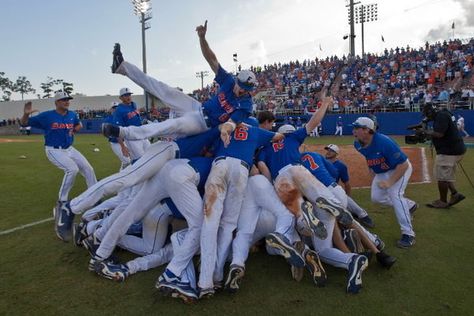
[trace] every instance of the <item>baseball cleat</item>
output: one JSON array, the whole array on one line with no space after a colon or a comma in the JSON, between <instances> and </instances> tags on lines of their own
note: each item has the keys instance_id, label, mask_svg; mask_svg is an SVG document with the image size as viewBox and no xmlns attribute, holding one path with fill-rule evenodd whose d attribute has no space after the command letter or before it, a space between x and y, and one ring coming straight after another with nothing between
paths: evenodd
<instances>
[{"instance_id":1,"label":"baseball cleat","mask_svg":"<svg viewBox=\"0 0 474 316\"><path fill-rule=\"evenodd\" d=\"M314 235L320 239L326 239L328 235L327 231L324 224L319 220L314 212L314 211L313 207L311 203L307 201L305 201L301 204L301 208L303 216L314 233Z\"/></svg>"},{"instance_id":2,"label":"baseball cleat","mask_svg":"<svg viewBox=\"0 0 474 316\"><path fill-rule=\"evenodd\" d=\"M407 249L411 247L415 244L415 238L416 237L405 234L402 234L401 240L397 241L397 245L398 247L403 249Z\"/></svg>"},{"instance_id":3,"label":"baseball cleat","mask_svg":"<svg viewBox=\"0 0 474 316\"><path fill-rule=\"evenodd\" d=\"M225 288L228 292L232 293L236 293L239 289L241 280L245 274L245 271L243 267L236 265L231 265L226 282L225 283Z\"/></svg>"},{"instance_id":4,"label":"baseball cleat","mask_svg":"<svg viewBox=\"0 0 474 316\"><path fill-rule=\"evenodd\" d=\"M291 271L292 277L295 281L299 282L303 279L304 275L304 267L300 267L290 266L291 267ZM305 245L303 241L298 241L294 243L294 247L302 256L304 253L305 249Z\"/></svg>"},{"instance_id":5,"label":"baseball cleat","mask_svg":"<svg viewBox=\"0 0 474 316\"><path fill-rule=\"evenodd\" d=\"M167 282L168 283L175 282L179 282L181 281L180 277L176 276L174 273L167 269L165 269L165 270L159 277L157 281L156 286L158 289L158 285L161 283Z\"/></svg>"},{"instance_id":6,"label":"baseball cleat","mask_svg":"<svg viewBox=\"0 0 474 316\"><path fill-rule=\"evenodd\" d=\"M266 241L266 245L270 248L274 249L279 252L279 254L285 258L290 265L297 267L304 267L305 263L303 258L299 252L294 248L290 244L286 237L279 233L270 233L265 239Z\"/></svg>"},{"instance_id":7,"label":"baseball cleat","mask_svg":"<svg viewBox=\"0 0 474 316\"><path fill-rule=\"evenodd\" d=\"M353 218L351 214L346 210L340 206L334 204L330 202L326 199L322 197L320 197L316 199L316 205L317 207L330 213L334 216L336 217L337 221L343 225L347 226L349 225L353 222Z\"/></svg>"},{"instance_id":8,"label":"baseball cleat","mask_svg":"<svg viewBox=\"0 0 474 316\"><path fill-rule=\"evenodd\" d=\"M213 281L214 285L214 289L216 293L217 292L223 290L225 285L223 280L219 281Z\"/></svg>"},{"instance_id":9,"label":"baseball cleat","mask_svg":"<svg viewBox=\"0 0 474 316\"><path fill-rule=\"evenodd\" d=\"M327 279L327 275L319 258L319 257L315 251L311 250L307 250L305 254L305 259L307 268L311 274L314 282L318 287L322 287L325 286Z\"/></svg>"},{"instance_id":10,"label":"baseball cleat","mask_svg":"<svg viewBox=\"0 0 474 316\"><path fill-rule=\"evenodd\" d=\"M379 263L380 264L387 269L390 269L392 265L396 262L397 259L396 258L389 255L382 251L376 254L376 258Z\"/></svg>"},{"instance_id":11,"label":"baseball cleat","mask_svg":"<svg viewBox=\"0 0 474 316\"><path fill-rule=\"evenodd\" d=\"M129 270L127 266L123 264L115 264L111 262L101 261L96 261L94 265L94 270L98 275L103 277L107 279L113 280L119 282L123 282L127 278L129 274Z\"/></svg>"},{"instance_id":12,"label":"baseball cleat","mask_svg":"<svg viewBox=\"0 0 474 316\"><path fill-rule=\"evenodd\" d=\"M210 298L214 296L215 292L214 288L209 288L203 289L199 288L199 299L206 299Z\"/></svg>"},{"instance_id":13,"label":"baseball cleat","mask_svg":"<svg viewBox=\"0 0 474 316\"><path fill-rule=\"evenodd\" d=\"M89 236L87 232L87 223L88 222L83 219L79 224L74 224L72 230L73 238L75 246L80 247L82 247L82 241L88 237Z\"/></svg>"},{"instance_id":14,"label":"baseball cleat","mask_svg":"<svg viewBox=\"0 0 474 316\"><path fill-rule=\"evenodd\" d=\"M415 213L418 207L418 205L416 202L409 210L410 216L411 214L411 219L413 220Z\"/></svg>"},{"instance_id":15,"label":"baseball cleat","mask_svg":"<svg viewBox=\"0 0 474 316\"><path fill-rule=\"evenodd\" d=\"M121 44L117 43L114 45L113 54L113 62L111 67L112 73L116 73L116 72L118 68L124 60L120 49L120 45Z\"/></svg>"},{"instance_id":16,"label":"baseball cleat","mask_svg":"<svg viewBox=\"0 0 474 316\"><path fill-rule=\"evenodd\" d=\"M99 248L100 244L100 240L98 240L94 234L92 234L82 241L82 245L87 249L92 258L93 257L94 257L98 248Z\"/></svg>"},{"instance_id":17,"label":"baseball cleat","mask_svg":"<svg viewBox=\"0 0 474 316\"><path fill-rule=\"evenodd\" d=\"M117 126L112 124L107 123L103 123L101 127L102 134L106 137L108 138L110 137L114 137L116 138L120 136L120 127Z\"/></svg>"},{"instance_id":18,"label":"baseball cleat","mask_svg":"<svg viewBox=\"0 0 474 316\"><path fill-rule=\"evenodd\" d=\"M358 219L359 223L366 227L367 228L374 228L375 226L375 225L372 219L367 215L368 216L363 217Z\"/></svg>"},{"instance_id":19,"label":"baseball cleat","mask_svg":"<svg viewBox=\"0 0 474 316\"><path fill-rule=\"evenodd\" d=\"M68 202L58 202L57 206L53 212L55 221L55 230L57 237L61 240L65 242L69 242L71 238L71 234L74 218L74 214L71 210Z\"/></svg>"},{"instance_id":20,"label":"baseball cleat","mask_svg":"<svg viewBox=\"0 0 474 316\"><path fill-rule=\"evenodd\" d=\"M356 294L359 292L362 286L362 273L368 266L368 258L362 255L354 255L349 265L347 289L347 293Z\"/></svg>"},{"instance_id":21,"label":"baseball cleat","mask_svg":"<svg viewBox=\"0 0 474 316\"><path fill-rule=\"evenodd\" d=\"M342 231L343 238L346 245L350 251L350 252L355 253L361 253L366 250L365 249L362 244L360 237L356 230L352 229L346 229Z\"/></svg>"},{"instance_id":22,"label":"baseball cleat","mask_svg":"<svg viewBox=\"0 0 474 316\"><path fill-rule=\"evenodd\" d=\"M195 289L191 287L189 283L184 283L175 281L173 282L164 282L160 284L159 290L164 296L168 296L174 298L178 298L182 300L186 304L191 304L196 302L198 298L197 294Z\"/></svg>"}]
</instances>

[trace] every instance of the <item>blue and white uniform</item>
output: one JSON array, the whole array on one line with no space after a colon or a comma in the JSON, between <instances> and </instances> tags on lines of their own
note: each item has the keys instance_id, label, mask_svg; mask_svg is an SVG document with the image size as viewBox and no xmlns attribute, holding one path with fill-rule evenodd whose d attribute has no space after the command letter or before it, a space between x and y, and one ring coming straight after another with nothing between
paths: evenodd
<instances>
[{"instance_id":1,"label":"blue and white uniform","mask_svg":"<svg viewBox=\"0 0 474 316\"><path fill-rule=\"evenodd\" d=\"M126 167L130 164L130 158L125 156L124 155L121 148L120 144L118 142L117 138L113 137L109 137L108 140L112 150L114 153L119 159L121 163L120 171ZM109 115L104 119L104 123L106 123L115 124L113 115Z\"/></svg>"},{"instance_id":2,"label":"blue and white uniform","mask_svg":"<svg viewBox=\"0 0 474 316\"><path fill-rule=\"evenodd\" d=\"M97 182L93 168L84 156L72 146L74 139L74 126L81 124L76 113L72 111L68 111L63 115L54 110L43 112L36 116L28 118L28 126L34 127L44 130L45 148L46 154L49 160L56 166L65 172L59 192L59 201L64 202L68 200L69 193L73 185L78 171L85 178L87 186L90 187Z\"/></svg>"},{"instance_id":3,"label":"blue and white uniform","mask_svg":"<svg viewBox=\"0 0 474 316\"><path fill-rule=\"evenodd\" d=\"M325 157L318 153L314 152L305 152L301 154L301 159L302 163L320 182L326 186L329 190L340 202L344 208L347 208L347 196L344 190L341 186L337 184L333 175L336 173L335 169L331 163L327 161Z\"/></svg>"},{"instance_id":4,"label":"blue and white uniform","mask_svg":"<svg viewBox=\"0 0 474 316\"><path fill-rule=\"evenodd\" d=\"M233 89L236 79L229 73L219 66L215 79L220 86L215 96L202 104L198 101L179 90L175 88L170 87L164 83L145 74L136 66L124 60L115 72L126 76L138 85L170 107L174 118L166 120L162 122L149 124L139 127L129 127L120 129L120 135L127 139L142 139L159 136L178 138L203 132L210 127L214 127L226 121L230 118L237 124L241 122L251 114L253 102L249 94L238 97L233 93Z\"/></svg>"},{"instance_id":5,"label":"blue and white uniform","mask_svg":"<svg viewBox=\"0 0 474 316\"><path fill-rule=\"evenodd\" d=\"M130 126L141 127L141 122L140 113L134 101L129 104L122 103L118 105L113 115L113 120L112 124L119 126L126 127ZM141 157L150 145L149 139L134 140L124 139L125 144L129 150L130 156L132 163Z\"/></svg>"},{"instance_id":6,"label":"blue and white uniform","mask_svg":"<svg viewBox=\"0 0 474 316\"><path fill-rule=\"evenodd\" d=\"M249 170L253 162L253 156L256 149L270 142L275 134L271 132L244 124L239 124L231 136L230 143L226 148L221 140L216 149L216 157L213 163L212 168L205 186L205 193L204 220L201 235L201 272L199 280L199 287L203 289L213 288L215 281L222 281L224 265L230 250L232 239L232 234L236 227L248 180Z\"/></svg>"},{"instance_id":7,"label":"blue and white uniform","mask_svg":"<svg viewBox=\"0 0 474 316\"><path fill-rule=\"evenodd\" d=\"M371 198L373 202L391 206L393 206L402 233L411 236L416 236L411 222L410 208L415 205L415 202L403 196L410 177L412 173L412 167L407 157L400 148L397 143L387 136L379 133L375 133L370 144L363 148L359 141L354 141L354 147L366 158L368 166L375 174L371 187ZM378 183L389 179L397 166L408 161L408 167L402 177L388 189L383 189L378 186Z\"/></svg>"}]
</instances>

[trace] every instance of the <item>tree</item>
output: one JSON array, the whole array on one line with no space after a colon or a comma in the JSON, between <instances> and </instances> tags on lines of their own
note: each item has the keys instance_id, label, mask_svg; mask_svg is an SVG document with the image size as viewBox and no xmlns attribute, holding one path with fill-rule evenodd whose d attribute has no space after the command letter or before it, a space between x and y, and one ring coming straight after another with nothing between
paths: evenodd
<instances>
[{"instance_id":1,"label":"tree","mask_svg":"<svg viewBox=\"0 0 474 316\"><path fill-rule=\"evenodd\" d=\"M13 82L12 84L11 80L6 77L4 72L0 72L0 91L2 92L2 96L1 97L2 101L9 101L11 96L12 92L11 93Z\"/></svg>"},{"instance_id":2,"label":"tree","mask_svg":"<svg viewBox=\"0 0 474 316\"><path fill-rule=\"evenodd\" d=\"M24 94L33 93L37 92L36 91L36 90L32 88L32 86L29 80L24 76L19 76L15 83L12 86L12 91L15 92L19 92L21 95L23 101L24 99Z\"/></svg>"},{"instance_id":3,"label":"tree","mask_svg":"<svg viewBox=\"0 0 474 316\"><path fill-rule=\"evenodd\" d=\"M69 95L71 95L72 94L74 89L73 90L73 85L74 84L70 83L63 81L62 84L63 88L63 92L64 91Z\"/></svg>"},{"instance_id":4,"label":"tree","mask_svg":"<svg viewBox=\"0 0 474 316\"><path fill-rule=\"evenodd\" d=\"M43 90L43 94L42 98L50 98L53 91L53 89L52 89L55 83L55 82L52 78L48 76L46 79L46 82L40 84L40 88Z\"/></svg>"}]
</instances>

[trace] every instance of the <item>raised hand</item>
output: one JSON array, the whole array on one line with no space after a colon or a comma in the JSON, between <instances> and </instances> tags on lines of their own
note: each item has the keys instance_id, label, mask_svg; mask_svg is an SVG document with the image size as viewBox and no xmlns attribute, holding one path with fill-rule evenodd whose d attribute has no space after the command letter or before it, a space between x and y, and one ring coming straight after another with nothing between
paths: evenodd
<instances>
[{"instance_id":1,"label":"raised hand","mask_svg":"<svg viewBox=\"0 0 474 316\"><path fill-rule=\"evenodd\" d=\"M32 102L30 101L26 103L25 102L24 109L24 114L27 115L32 115L30 114L34 113L39 111L35 109L32 109Z\"/></svg>"},{"instance_id":2,"label":"raised hand","mask_svg":"<svg viewBox=\"0 0 474 316\"><path fill-rule=\"evenodd\" d=\"M196 31L198 35L200 38L204 38L206 34L207 30L207 19L204 24L205 25L200 25L196 27Z\"/></svg>"}]
</instances>

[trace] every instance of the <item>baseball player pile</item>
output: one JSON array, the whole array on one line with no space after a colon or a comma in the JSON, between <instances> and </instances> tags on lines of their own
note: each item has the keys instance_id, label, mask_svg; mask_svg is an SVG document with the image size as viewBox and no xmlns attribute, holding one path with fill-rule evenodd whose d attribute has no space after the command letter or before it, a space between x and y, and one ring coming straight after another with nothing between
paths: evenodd
<instances>
[{"instance_id":1,"label":"baseball player pile","mask_svg":"<svg viewBox=\"0 0 474 316\"><path fill-rule=\"evenodd\" d=\"M323 287L328 280L323 263L347 270L346 292L356 294L362 289L362 274L371 260L389 269L397 260L384 251L385 244L380 237L368 230L375 226L368 213L351 198L347 167L337 157L341 149L332 144L326 147L326 156L313 152L300 153L299 149L307 137L321 122L327 109L333 102L331 97L323 97L321 107L304 126L297 129L290 125L283 125L276 133L270 131L275 118L271 112L261 112L257 120L250 116L253 103L251 93L257 84L255 76L250 70L242 70L235 76L223 69L206 41L207 22L196 29L203 55L213 71L219 88L215 96L202 104L189 96L145 74L136 66L124 60L119 43L114 46L112 72L125 76L170 107L174 118L141 126L136 104L131 100L131 91L126 88L120 90L121 103L113 106L114 112L101 129L122 163L119 171L97 182L91 177L86 191L71 200L63 192L55 209L55 231L61 240L85 247L90 254L88 269L105 278L122 282L136 273L166 265L164 272L157 278L155 287L164 295L189 303L211 297L223 289L235 294L243 285L249 250L262 240L268 254L283 257L288 263L294 280L301 281L306 269L317 287ZM393 206L402 234L397 246L408 249L415 243L415 235L410 221L417 204L402 196L412 170L410 162L393 140L375 131L374 124L369 118L360 117L353 123L356 149L365 157L374 176L372 187L372 200ZM118 246L138 255L129 262L120 262L113 253ZM47 153L51 160L64 150L47 143ZM147 140L152 137L168 139L151 143ZM82 216L74 225L75 215ZM193 258L200 255L199 265ZM31 119L36 127L41 123Z\"/></svg>"}]
</instances>

